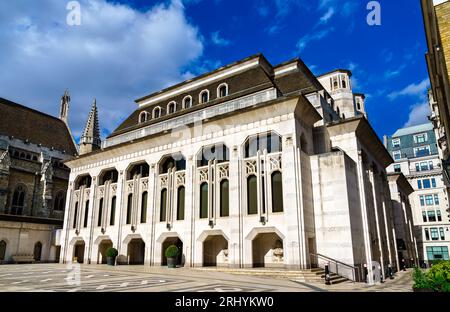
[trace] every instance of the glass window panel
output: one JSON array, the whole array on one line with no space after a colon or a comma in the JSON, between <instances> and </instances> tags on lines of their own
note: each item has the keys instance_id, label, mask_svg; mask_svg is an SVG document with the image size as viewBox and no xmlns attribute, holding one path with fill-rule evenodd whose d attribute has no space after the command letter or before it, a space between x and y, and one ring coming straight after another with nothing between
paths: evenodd
<instances>
[{"instance_id":1,"label":"glass window panel","mask_svg":"<svg viewBox=\"0 0 450 312\"><path fill-rule=\"evenodd\" d=\"M272 174L272 208L273 212L283 212L283 195L282 180L282 176L281 172L277 171Z\"/></svg>"},{"instance_id":2,"label":"glass window panel","mask_svg":"<svg viewBox=\"0 0 450 312\"><path fill-rule=\"evenodd\" d=\"M141 223L146 223L147 213L147 202L148 194L149 193L145 192L142 194L141 205Z\"/></svg>"},{"instance_id":3,"label":"glass window panel","mask_svg":"<svg viewBox=\"0 0 450 312\"><path fill-rule=\"evenodd\" d=\"M89 200L87 200L86 203L85 208L84 221L83 225L85 229L86 228L88 224L89 210Z\"/></svg>"},{"instance_id":4,"label":"glass window panel","mask_svg":"<svg viewBox=\"0 0 450 312\"><path fill-rule=\"evenodd\" d=\"M128 196L127 208L126 223L127 224L131 224L132 207L133 196L134 195L130 194Z\"/></svg>"},{"instance_id":5,"label":"glass window panel","mask_svg":"<svg viewBox=\"0 0 450 312\"><path fill-rule=\"evenodd\" d=\"M419 198L420 198L420 202L421 206L425 206L425 199L423 195L420 195Z\"/></svg>"},{"instance_id":6,"label":"glass window panel","mask_svg":"<svg viewBox=\"0 0 450 312\"><path fill-rule=\"evenodd\" d=\"M257 204L257 180L256 176L253 175L248 177L247 182L247 210L248 214L256 214L258 213Z\"/></svg>"},{"instance_id":7,"label":"glass window panel","mask_svg":"<svg viewBox=\"0 0 450 312\"><path fill-rule=\"evenodd\" d=\"M439 205L439 198L438 194L434 194L434 201L435 205ZM431 198L431 195L430 196Z\"/></svg>"},{"instance_id":8,"label":"glass window panel","mask_svg":"<svg viewBox=\"0 0 450 312\"><path fill-rule=\"evenodd\" d=\"M426 240L430 240L429 231L426 227L425 232L425 236Z\"/></svg>"},{"instance_id":9,"label":"glass window panel","mask_svg":"<svg viewBox=\"0 0 450 312\"><path fill-rule=\"evenodd\" d=\"M439 238L438 229L436 228L432 228L430 229L431 235L431 239L434 240L439 240Z\"/></svg>"},{"instance_id":10,"label":"glass window panel","mask_svg":"<svg viewBox=\"0 0 450 312\"><path fill-rule=\"evenodd\" d=\"M167 194L167 189L163 189L162 191L161 189L160 207L160 222L162 222L166 221L166 212Z\"/></svg>"},{"instance_id":11,"label":"glass window panel","mask_svg":"<svg viewBox=\"0 0 450 312\"><path fill-rule=\"evenodd\" d=\"M99 202L98 219L97 226L99 226L99 228L102 224L103 208L103 198L101 198Z\"/></svg>"},{"instance_id":12,"label":"glass window panel","mask_svg":"<svg viewBox=\"0 0 450 312\"><path fill-rule=\"evenodd\" d=\"M422 181L421 180L417 180L418 185L418 189L422 189Z\"/></svg>"},{"instance_id":13,"label":"glass window panel","mask_svg":"<svg viewBox=\"0 0 450 312\"><path fill-rule=\"evenodd\" d=\"M228 180L223 180L220 184L220 216L223 217L228 217L229 215L229 184Z\"/></svg>"},{"instance_id":14,"label":"glass window panel","mask_svg":"<svg viewBox=\"0 0 450 312\"><path fill-rule=\"evenodd\" d=\"M427 212L428 216L428 221L431 222L435 222L436 220L436 218L435 211L429 211Z\"/></svg>"},{"instance_id":15,"label":"glass window panel","mask_svg":"<svg viewBox=\"0 0 450 312\"><path fill-rule=\"evenodd\" d=\"M437 217L438 221L442 221L441 211L440 210L437 210L436 214L437 212Z\"/></svg>"},{"instance_id":16,"label":"glass window panel","mask_svg":"<svg viewBox=\"0 0 450 312\"><path fill-rule=\"evenodd\" d=\"M110 221L110 225L112 225L112 227L115 223L115 217L116 201L116 197L115 195L112 199L111 204Z\"/></svg>"},{"instance_id":17,"label":"glass window panel","mask_svg":"<svg viewBox=\"0 0 450 312\"><path fill-rule=\"evenodd\" d=\"M432 178L431 180L431 184L434 189L436 186L436 182L435 178Z\"/></svg>"},{"instance_id":18,"label":"glass window panel","mask_svg":"<svg viewBox=\"0 0 450 312\"><path fill-rule=\"evenodd\" d=\"M177 198L177 220L184 220L185 206L185 188L184 186L180 186L178 189Z\"/></svg>"},{"instance_id":19,"label":"glass window panel","mask_svg":"<svg viewBox=\"0 0 450 312\"><path fill-rule=\"evenodd\" d=\"M443 240L445 240L445 235L444 228L439 228L440 235L440 239Z\"/></svg>"},{"instance_id":20,"label":"glass window panel","mask_svg":"<svg viewBox=\"0 0 450 312\"><path fill-rule=\"evenodd\" d=\"M205 181L205 183L202 183L200 187L200 218L207 218L208 216L208 185Z\"/></svg>"},{"instance_id":21,"label":"glass window panel","mask_svg":"<svg viewBox=\"0 0 450 312\"><path fill-rule=\"evenodd\" d=\"M427 222L427 213L424 211L422 212L423 222Z\"/></svg>"}]
</instances>

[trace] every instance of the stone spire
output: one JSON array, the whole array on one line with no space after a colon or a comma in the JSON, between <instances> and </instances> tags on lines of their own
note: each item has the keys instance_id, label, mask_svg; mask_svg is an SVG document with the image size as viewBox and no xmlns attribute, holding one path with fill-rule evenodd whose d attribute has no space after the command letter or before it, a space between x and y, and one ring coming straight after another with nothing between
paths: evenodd
<instances>
[{"instance_id":1,"label":"stone spire","mask_svg":"<svg viewBox=\"0 0 450 312\"><path fill-rule=\"evenodd\" d=\"M70 96L68 90L66 90L61 98L60 110L60 114L59 118L66 123L67 126L68 124L68 114L70 102Z\"/></svg>"},{"instance_id":2,"label":"stone spire","mask_svg":"<svg viewBox=\"0 0 450 312\"><path fill-rule=\"evenodd\" d=\"M98 115L96 103L96 100L94 100L86 125L80 140L80 149L79 154L81 155L89 153L95 150L100 149L101 145L99 126Z\"/></svg>"}]
</instances>

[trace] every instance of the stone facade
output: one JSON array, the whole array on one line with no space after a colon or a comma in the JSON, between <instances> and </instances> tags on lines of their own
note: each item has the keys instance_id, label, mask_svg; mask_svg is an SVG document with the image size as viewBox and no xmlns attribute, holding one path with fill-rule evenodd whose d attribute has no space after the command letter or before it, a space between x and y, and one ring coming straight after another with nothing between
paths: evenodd
<instances>
[{"instance_id":1,"label":"stone facade","mask_svg":"<svg viewBox=\"0 0 450 312\"><path fill-rule=\"evenodd\" d=\"M391 199L385 168L393 161L363 115L342 120L335 110L332 97L299 59L277 66L270 65L262 55L257 55L139 100L139 116L148 107L155 109L155 103L171 103L178 95L213 87L208 93L218 92L218 97L182 110L141 119L132 114L103 144L102 150L86 154L66 163L71 169L64 224L61 234L61 262L105 263L105 250L112 245L119 250L118 262L127 264L166 265L164 251L171 244L178 246L182 252L178 262L184 266L275 267L303 269L318 265L323 266L325 257L347 263L339 273L353 279L362 279L363 266L367 265L370 272L377 262L384 275L389 264L397 267ZM239 89L240 84L230 84L248 71L257 72L262 71L271 78L265 90ZM226 91L217 87L225 80L230 82Z\"/></svg>"}]
</instances>

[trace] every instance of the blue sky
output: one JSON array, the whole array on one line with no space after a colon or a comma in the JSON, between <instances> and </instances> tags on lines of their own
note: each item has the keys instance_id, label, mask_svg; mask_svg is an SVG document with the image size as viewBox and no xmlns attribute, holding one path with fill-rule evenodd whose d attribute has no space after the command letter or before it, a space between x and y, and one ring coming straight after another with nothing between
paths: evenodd
<instances>
[{"instance_id":1,"label":"blue sky","mask_svg":"<svg viewBox=\"0 0 450 312\"><path fill-rule=\"evenodd\" d=\"M177 0L159 1L137 0L80 0L81 26L69 26L66 22L68 1L54 0L19 0L0 2L0 96L36 108L53 115L58 115L60 97L66 88L71 92L70 124L74 134L77 138L84 125L92 100L97 97L103 136L111 131L136 108L135 99L162 88L262 51L273 65L299 56L316 75L338 68L352 69L354 90L367 95L366 108L372 125L380 137L384 134L392 134L397 128L424 122L429 111L426 102L426 91L429 85L425 60L426 44L419 0L381 0L381 26L369 26L366 21L368 1L356 0L239 0Z\"/></svg>"}]
</instances>

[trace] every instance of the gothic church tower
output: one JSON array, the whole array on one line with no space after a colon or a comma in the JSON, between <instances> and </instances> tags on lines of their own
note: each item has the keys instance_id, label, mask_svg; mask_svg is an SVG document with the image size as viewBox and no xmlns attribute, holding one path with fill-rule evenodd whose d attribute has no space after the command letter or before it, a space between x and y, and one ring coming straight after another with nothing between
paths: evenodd
<instances>
[{"instance_id":1,"label":"gothic church tower","mask_svg":"<svg viewBox=\"0 0 450 312\"><path fill-rule=\"evenodd\" d=\"M80 155L86 154L96 150L100 149L101 145L99 126L97 106L96 105L96 100L94 100L85 128L82 135L80 139L79 150Z\"/></svg>"}]
</instances>

